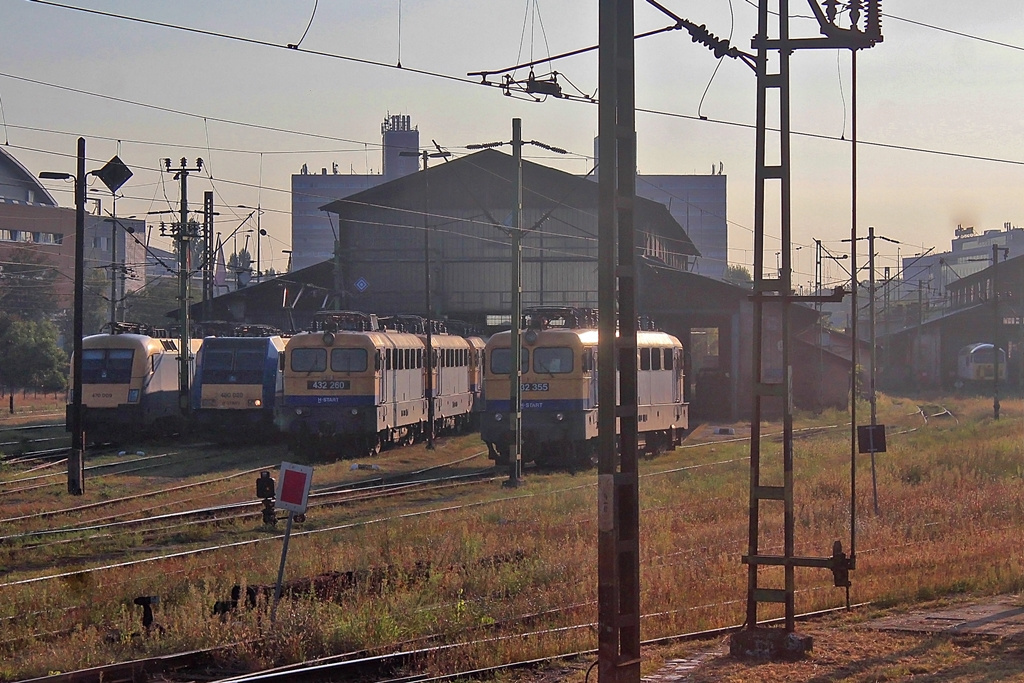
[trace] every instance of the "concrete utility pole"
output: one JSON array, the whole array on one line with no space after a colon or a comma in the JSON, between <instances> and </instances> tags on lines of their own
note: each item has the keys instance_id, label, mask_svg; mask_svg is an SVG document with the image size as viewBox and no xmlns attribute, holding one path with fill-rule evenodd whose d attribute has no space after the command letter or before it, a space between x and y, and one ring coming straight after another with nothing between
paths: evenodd
<instances>
[{"instance_id":1,"label":"concrete utility pole","mask_svg":"<svg viewBox=\"0 0 1024 683\"><path fill-rule=\"evenodd\" d=\"M212 191L205 191L204 195L203 210L203 244L204 250L203 273L203 316L206 321L212 318L212 300L214 296L214 261L215 257L213 240L214 222L214 200Z\"/></svg>"},{"instance_id":2,"label":"concrete utility pole","mask_svg":"<svg viewBox=\"0 0 1024 683\"><path fill-rule=\"evenodd\" d=\"M992 244L992 279L993 325L993 419L998 420L1000 416L999 383L1000 357L999 340L1000 319L998 301L999 297L997 274L997 268L1000 250L1004 251L1004 258L1008 253L1008 249Z\"/></svg>"},{"instance_id":3,"label":"concrete utility pole","mask_svg":"<svg viewBox=\"0 0 1024 683\"><path fill-rule=\"evenodd\" d=\"M181 328L179 338L179 407L187 422L190 415L190 397L191 343L190 316L191 246L192 239L196 237L189 223L188 213L187 182L188 175L193 172L199 172L202 167L202 159L197 159L195 168L188 168L186 158L180 159L180 167L172 168L170 158L165 158L165 171L175 173L174 179L180 181L180 205L179 222L174 237L178 247L179 317Z\"/></svg>"},{"instance_id":4,"label":"concrete utility pole","mask_svg":"<svg viewBox=\"0 0 1024 683\"><path fill-rule=\"evenodd\" d=\"M636 161L635 108L634 9L632 0L602 0L599 5L599 151L598 306L599 310L598 393L598 680L602 683L637 683L640 679L640 619L637 367L635 248L634 214ZM617 372L621 389L616 397Z\"/></svg>"},{"instance_id":5,"label":"concrete utility pole","mask_svg":"<svg viewBox=\"0 0 1024 683\"><path fill-rule=\"evenodd\" d=\"M522 147L526 144L537 146L559 154L566 154L567 150L534 140L524 142L521 133L521 119L513 118L512 123L512 140L508 142L495 142L466 145L469 150L496 147L508 144L513 147L514 173L514 193L511 225L501 224L485 211L492 223L512 238L512 272L510 330L510 366L509 370L510 388L509 425L510 434L509 449L509 478L504 485L512 487L520 485L522 478L522 408L521 404L522 348L522 240L526 233L537 229L551 213L546 214L528 230L523 228L523 198Z\"/></svg>"},{"instance_id":6,"label":"concrete utility pole","mask_svg":"<svg viewBox=\"0 0 1024 683\"><path fill-rule=\"evenodd\" d=\"M512 243L512 309L510 335L510 454L509 486L518 486L522 477L522 408L521 404L522 350L521 326L522 322L522 216L522 148L521 119L515 117L512 121L512 145L516 176L513 207L513 224L510 228Z\"/></svg>"}]
</instances>

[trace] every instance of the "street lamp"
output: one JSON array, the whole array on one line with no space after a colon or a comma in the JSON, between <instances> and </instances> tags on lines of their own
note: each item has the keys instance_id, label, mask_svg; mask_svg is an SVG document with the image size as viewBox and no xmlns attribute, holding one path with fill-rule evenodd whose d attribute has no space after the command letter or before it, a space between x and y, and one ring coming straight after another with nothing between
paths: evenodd
<instances>
[{"instance_id":1,"label":"street lamp","mask_svg":"<svg viewBox=\"0 0 1024 683\"><path fill-rule=\"evenodd\" d=\"M431 307L430 246L429 207L429 176L424 176L424 197L423 220L424 242L425 292L425 313L426 317L425 326L425 394L427 401L427 420L426 449L434 450L435 430L434 370L433 358L432 333L433 324ZM427 170L430 158L440 157L445 158L451 154L440 150L436 153L429 153L426 149L421 152L401 151L398 156L410 157L422 157L423 171Z\"/></svg>"},{"instance_id":2,"label":"street lamp","mask_svg":"<svg viewBox=\"0 0 1024 683\"><path fill-rule=\"evenodd\" d=\"M86 175L85 168L86 142L84 138L79 137L77 148L77 174L42 171L38 176L43 179L62 180L72 179L75 183L75 196L76 218L74 295L73 319L72 406L69 422L72 438L71 452L68 461L68 492L73 495L82 495L84 491L84 454L85 442L82 394L82 359L84 280L85 199L86 195L85 179Z\"/></svg>"},{"instance_id":3,"label":"street lamp","mask_svg":"<svg viewBox=\"0 0 1024 683\"><path fill-rule=\"evenodd\" d=\"M260 218L263 212L259 204L255 207L237 204L237 208L248 209L255 211L257 216L257 226L256 230L257 240L256 271L256 278L257 282L261 282L262 278L261 263L261 236L266 236L267 232L260 227Z\"/></svg>"}]
</instances>

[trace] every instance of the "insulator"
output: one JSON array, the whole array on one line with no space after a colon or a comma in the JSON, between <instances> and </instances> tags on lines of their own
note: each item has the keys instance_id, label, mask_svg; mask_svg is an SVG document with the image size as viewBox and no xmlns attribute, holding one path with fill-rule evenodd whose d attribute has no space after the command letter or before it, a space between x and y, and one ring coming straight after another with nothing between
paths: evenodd
<instances>
[{"instance_id":1,"label":"insulator","mask_svg":"<svg viewBox=\"0 0 1024 683\"><path fill-rule=\"evenodd\" d=\"M881 0L868 0L867 8L866 29L866 33L873 36L881 36Z\"/></svg>"},{"instance_id":2,"label":"insulator","mask_svg":"<svg viewBox=\"0 0 1024 683\"><path fill-rule=\"evenodd\" d=\"M838 11L838 0L825 0L824 4L825 6L825 11L828 22L834 24Z\"/></svg>"},{"instance_id":3,"label":"insulator","mask_svg":"<svg viewBox=\"0 0 1024 683\"><path fill-rule=\"evenodd\" d=\"M856 28L859 21L861 10L861 0L850 0L849 7L850 20L852 28Z\"/></svg>"}]
</instances>

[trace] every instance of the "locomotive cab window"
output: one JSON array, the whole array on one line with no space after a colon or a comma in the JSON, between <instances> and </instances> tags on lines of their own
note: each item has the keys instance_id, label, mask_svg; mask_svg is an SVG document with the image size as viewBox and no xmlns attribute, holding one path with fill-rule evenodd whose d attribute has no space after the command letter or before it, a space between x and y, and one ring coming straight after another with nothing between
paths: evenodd
<instances>
[{"instance_id":1,"label":"locomotive cab window","mask_svg":"<svg viewBox=\"0 0 1024 683\"><path fill-rule=\"evenodd\" d=\"M291 355L291 367L294 372L321 372L326 370L327 364L327 356L326 349L310 348L296 348Z\"/></svg>"},{"instance_id":2,"label":"locomotive cab window","mask_svg":"<svg viewBox=\"0 0 1024 683\"><path fill-rule=\"evenodd\" d=\"M535 373L552 374L564 374L573 372L573 352L571 348L565 347L542 347L534 349L533 355L533 368Z\"/></svg>"},{"instance_id":3,"label":"locomotive cab window","mask_svg":"<svg viewBox=\"0 0 1024 683\"><path fill-rule=\"evenodd\" d=\"M510 366L511 350L507 348L496 348L491 353L491 372L494 374L510 374ZM528 372L529 368L529 350L523 347L521 357L520 371L524 374Z\"/></svg>"},{"instance_id":4,"label":"locomotive cab window","mask_svg":"<svg viewBox=\"0 0 1024 683\"><path fill-rule=\"evenodd\" d=\"M664 364L663 366L665 370L673 370L674 349L670 348L664 350Z\"/></svg>"},{"instance_id":5,"label":"locomotive cab window","mask_svg":"<svg viewBox=\"0 0 1024 683\"><path fill-rule=\"evenodd\" d=\"M365 372L368 367L368 355L366 349L352 348L335 348L331 350L331 370L335 372Z\"/></svg>"},{"instance_id":6,"label":"locomotive cab window","mask_svg":"<svg viewBox=\"0 0 1024 683\"><path fill-rule=\"evenodd\" d=\"M130 382L132 364L134 353L133 349L87 349L82 352L82 382L89 384L121 384Z\"/></svg>"},{"instance_id":7,"label":"locomotive cab window","mask_svg":"<svg viewBox=\"0 0 1024 683\"><path fill-rule=\"evenodd\" d=\"M647 371L651 370L651 348L644 348L640 350L640 365L639 369L642 371Z\"/></svg>"},{"instance_id":8,"label":"locomotive cab window","mask_svg":"<svg viewBox=\"0 0 1024 683\"><path fill-rule=\"evenodd\" d=\"M651 349L651 370L658 371L662 369L662 363L661 365L662 355L662 349L656 349Z\"/></svg>"}]
</instances>

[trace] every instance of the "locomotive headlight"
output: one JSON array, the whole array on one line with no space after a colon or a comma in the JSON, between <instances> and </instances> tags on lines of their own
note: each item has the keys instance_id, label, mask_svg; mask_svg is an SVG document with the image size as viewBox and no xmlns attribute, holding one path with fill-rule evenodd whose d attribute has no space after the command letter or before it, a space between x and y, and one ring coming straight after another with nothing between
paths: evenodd
<instances>
[{"instance_id":1,"label":"locomotive headlight","mask_svg":"<svg viewBox=\"0 0 1024 683\"><path fill-rule=\"evenodd\" d=\"M305 416L309 414L309 410L307 408L301 407L297 407L295 410L295 414L300 417Z\"/></svg>"},{"instance_id":2,"label":"locomotive headlight","mask_svg":"<svg viewBox=\"0 0 1024 683\"><path fill-rule=\"evenodd\" d=\"M564 414L562 413L557 413L555 416L556 421L560 422L564 420Z\"/></svg>"},{"instance_id":3,"label":"locomotive headlight","mask_svg":"<svg viewBox=\"0 0 1024 683\"><path fill-rule=\"evenodd\" d=\"M138 402L139 398L139 389L130 389L128 393L128 399L127 399L129 403L133 403Z\"/></svg>"},{"instance_id":4,"label":"locomotive headlight","mask_svg":"<svg viewBox=\"0 0 1024 683\"><path fill-rule=\"evenodd\" d=\"M248 405L256 407L261 407L262 403L261 399L249 399L248 401Z\"/></svg>"},{"instance_id":5,"label":"locomotive headlight","mask_svg":"<svg viewBox=\"0 0 1024 683\"><path fill-rule=\"evenodd\" d=\"M359 414L359 410L356 408L352 408L350 412L352 414L351 415L355 416Z\"/></svg>"},{"instance_id":6,"label":"locomotive headlight","mask_svg":"<svg viewBox=\"0 0 1024 683\"><path fill-rule=\"evenodd\" d=\"M503 415L500 413L495 413L494 417L495 421L499 422L503 420Z\"/></svg>"}]
</instances>

